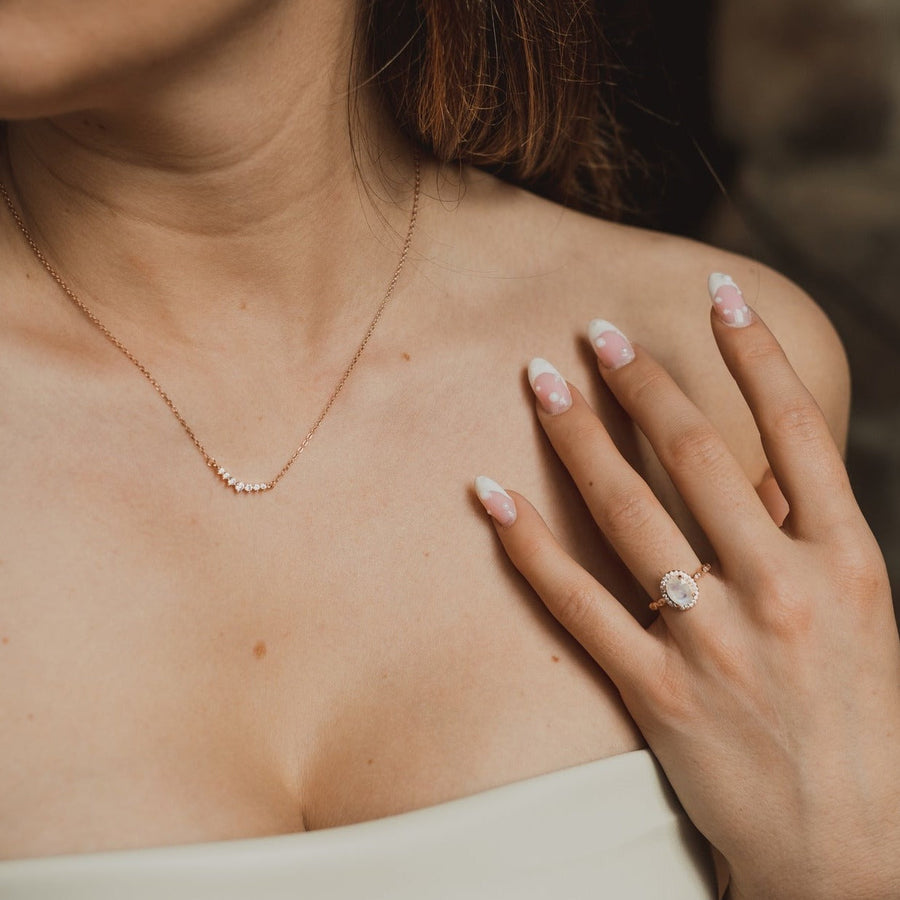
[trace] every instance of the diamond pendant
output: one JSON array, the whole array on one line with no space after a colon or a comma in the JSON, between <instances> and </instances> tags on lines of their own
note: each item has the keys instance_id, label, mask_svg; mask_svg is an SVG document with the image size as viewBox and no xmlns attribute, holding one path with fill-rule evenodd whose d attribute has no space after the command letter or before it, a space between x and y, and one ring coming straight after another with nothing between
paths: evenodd
<instances>
[{"instance_id":1,"label":"diamond pendant","mask_svg":"<svg viewBox=\"0 0 900 900\"><path fill-rule=\"evenodd\" d=\"M233 476L223 467L219 466L216 470L218 476L226 486L232 488L237 494L246 493L256 493L270 490L274 486L270 483L263 482L259 483L246 483L237 479Z\"/></svg>"}]
</instances>

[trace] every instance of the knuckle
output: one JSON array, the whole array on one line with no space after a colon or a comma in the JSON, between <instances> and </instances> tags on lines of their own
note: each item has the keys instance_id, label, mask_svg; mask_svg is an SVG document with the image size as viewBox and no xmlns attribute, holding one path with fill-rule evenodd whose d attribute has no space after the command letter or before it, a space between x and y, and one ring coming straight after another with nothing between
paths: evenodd
<instances>
[{"instance_id":1,"label":"knuckle","mask_svg":"<svg viewBox=\"0 0 900 900\"><path fill-rule=\"evenodd\" d=\"M834 477L827 479L827 471L821 476L823 481L827 480L831 489L831 496L835 509L829 509L829 515L820 517L817 531L820 544L828 549L834 557L852 562L855 557L871 555L880 557L880 550L857 504L849 477L841 460L835 466Z\"/></svg>"},{"instance_id":2,"label":"knuckle","mask_svg":"<svg viewBox=\"0 0 900 900\"><path fill-rule=\"evenodd\" d=\"M622 537L631 536L644 530L652 522L656 509L655 503L651 500L646 491L629 489L615 492L603 499L601 530L612 540Z\"/></svg>"},{"instance_id":3,"label":"knuckle","mask_svg":"<svg viewBox=\"0 0 900 900\"><path fill-rule=\"evenodd\" d=\"M576 635L583 631L595 607L596 598L592 589L580 582L576 582L568 585L556 596L553 611L559 622L569 631Z\"/></svg>"},{"instance_id":4,"label":"knuckle","mask_svg":"<svg viewBox=\"0 0 900 900\"><path fill-rule=\"evenodd\" d=\"M865 617L869 612L890 604L890 583L886 566L874 538L857 528L848 532L845 541L831 541L827 546L807 548L806 556L770 560L766 569L754 571L752 592L756 600L752 607L755 619L766 632L787 643L801 643L813 633L821 621L839 607Z\"/></svg>"},{"instance_id":5,"label":"knuckle","mask_svg":"<svg viewBox=\"0 0 900 900\"><path fill-rule=\"evenodd\" d=\"M775 574L759 574L757 578L757 593L760 601L756 607L756 617L760 624L767 632L788 642L796 640L809 632L814 621L816 597L810 597L805 585L793 585L788 579L780 578Z\"/></svg>"},{"instance_id":6,"label":"knuckle","mask_svg":"<svg viewBox=\"0 0 900 900\"><path fill-rule=\"evenodd\" d=\"M517 567L526 573L538 571L543 567L547 552L547 541L544 535L538 534L529 534L531 535L520 536L516 546L514 556Z\"/></svg>"},{"instance_id":7,"label":"knuckle","mask_svg":"<svg viewBox=\"0 0 900 900\"><path fill-rule=\"evenodd\" d=\"M639 407L656 404L660 393L668 382L668 376L662 371L655 368L648 372L642 372L640 376L633 381L627 391L628 398L632 406Z\"/></svg>"},{"instance_id":8,"label":"knuckle","mask_svg":"<svg viewBox=\"0 0 900 900\"><path fill-rule=\"evenodd\" d=\"M841 600L845 603L850 603L860 607L875 605L886 595L890 595L889 575L882 556L873 538L865 542L857 540L832 549L829 557L837 584L841 586Z\"/></svg>"},{"instance_id":9,"label":"knuckle","mask_svg":"<svg viewBox=\"0 0 900 900\"><path fill-rule=\"evenodd\" d=\"M889 577L883 560L879 559L870 563L864 568L857 567L852 578L852 586L845 596L856 602L857 606L868 607L875 605L880 598L890 595Z\"/></svg>"},{"instance_id":10,"label":"knuckle","mask_svg":"<svg viewBox=\"0 0 900 900\"><path fill-rule=\"evenodd\" d=\"M603 435L603 430L598 419L592 414L584 416L575 417L563 423L564 429L560 436L565 444L565 448L570 450L585 447L592 448Z\"/></svg>"},{"instance_id":11,"label":"knuckle","mask_svg":"<svg viewBox=\"0 0 900 900\"><path fill-rule=\"evenodd\" d=\"M784 362L784 354L781 348L769 335L750 341L742 342L732 350L737 362L742 368L763 367Z\"/></svg>"},{"instance_id":12,"label":"knuckle","mask_svg":"<svg viewBox=\"0 0 900 900\"><path fill-rule=\"evenodd\" d=\"M823 434L823 420L821 412L811 400L803 399L789 403L777 411L769 424L769 433L775 437L791 443L806 444L820 440Z\"/></svg>"},{"instance_id":13,"label":"knuckle","mask_svg":"<svg viewBox=\"0 0 900 900\"><path fill-rule=\"evenodd\" d=\"M759 617L767 632L787 643L793 643L810 632L813 619L813 608L811 603L792 600L774 599L770 598L761 611Z\"/></svg>"},{"instance_id":14,"label":"knuckle","mask_svg":"<svg viewBox=\"0 0 900 900\"><path fill-rule=\"evenodd\" d=\"M723 456L723 446L720 439L708 424L691 424L681 430L669 439L665 452L670 462L680 469L690 467L707 468L719 462Z\"/></svg>"}]
</instances>

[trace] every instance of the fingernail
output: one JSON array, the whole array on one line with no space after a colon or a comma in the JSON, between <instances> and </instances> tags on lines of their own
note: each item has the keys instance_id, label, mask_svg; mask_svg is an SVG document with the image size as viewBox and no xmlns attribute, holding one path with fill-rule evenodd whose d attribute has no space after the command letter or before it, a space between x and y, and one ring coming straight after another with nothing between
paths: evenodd
<instances>
[{"instance_id":1,"label":"fingernail","mask_svg":"<svg viewBox=\"0 0 900 900\"><path fill-rule=\"evenodd\" d=\"M501 486L491 479L485 476L478 476L475 480L475 489L478 497L488 514L500 524L507 527L512 525L516 520L517 514L515 505L512 499Z\"/></svg>"},{"instance_id":2,"label":"fingernail","mask_svg":"<svg viewBox=\"0 0 900 900\"><path fill-rule=\"evenodd\" d=\"M588 330L589 338L600 362L605 368L612 369L620 368L633 360L635 355L631 344L623 333L608 321L600 319L594 319L589 323Z\"/></svg>"},{"instance_id":3,"label":"fingernail","mask_svg":"<svg viewBox=\"0 0 900 900\"><path fill-rule=\"evenodd\" d=\"M569 409L572 404L572 398L565 380L555 368L547 361L541 358L533 358L529 364L528 369L529 382L542 409L550 415L557 415Z\"/></svg>"},{"instance_id":4,"label":"fingernail","mask_svg":"<svg viewBox=\"0 0 900 900\"><path fill-rule=\"evenodd\" d=\"M738 286L730 276L720 273L712 273L708 280L708 288L715 312L722 322L732 327L745 327L751 323L751 313Z\"/></svg>"}]
</instances>

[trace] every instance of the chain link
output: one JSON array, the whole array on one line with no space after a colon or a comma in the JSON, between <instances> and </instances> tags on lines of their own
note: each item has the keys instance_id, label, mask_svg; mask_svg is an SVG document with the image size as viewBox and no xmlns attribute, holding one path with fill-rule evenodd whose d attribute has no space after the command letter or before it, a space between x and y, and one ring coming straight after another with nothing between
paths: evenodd
<instances>
[{"instance_id":1,"label":"chain link","mask_svg":"<svg viewBox=\"0 0 900 900\"><path fill-rule=\"evenodd\" d=\"M284 477L308 445L328 414L350 377L380 321L397 285L410 249L418 215L421 176L419 153L415 153L415 178L412 206L407 231L398 262L386 291L362 339L348 365L316 418L302 440L276 475L267 482L245 483L232 476L208 451L169 395L149 370L137 357L74 292L46 257L31 234L4 184L0 181L0 192L18 228L37 259L70 300L91 323L103 334L105 338L133 364L161 398L203 458L207 467L229 487L239 494L259 493L273 489Z\"/></svg>"}]
</instances>

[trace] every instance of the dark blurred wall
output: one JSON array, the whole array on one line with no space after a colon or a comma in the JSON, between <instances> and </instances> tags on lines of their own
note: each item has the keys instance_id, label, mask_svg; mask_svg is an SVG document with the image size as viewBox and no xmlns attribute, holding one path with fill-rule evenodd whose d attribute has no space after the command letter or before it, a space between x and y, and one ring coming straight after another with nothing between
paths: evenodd
<instances>
[{"instance_id":1,"label":"dark blurred wall","mask_svg":"<svg viewBox=\"0 0 900 900\"><path fill-rule=\"evenodd\" d=\"M734 203L719 202L704 235L710 240L764 260L796 280L825 308L843 338L850 360L854 386L848 463L856 492L890 565L895 601L900 600L900 207L900 2L887 0L719 0L710 55L715 130L735 148L738 159L731 187Z\"/></svg>"},{"instance_id":2,"label":"dark blurred wall","mask_svg":"<svg viewBox=\"0 0 900 900\"><path fill-rule=\"evenodd\" d=\"M710 87L709 43L714 21L715 0L691 3L689 10L665 0L598 0L598 5L617 68L613 73L617 93L616 116L624 129L633 161L627 176L631 208L626 217L627 221L674 233L695 235L700 231L719 190L716 178L729 179L733 169L733 153L717 134L713 120L713 93Z\"/></svg>"},{"instance_id":3,"label":"dark blurred wall","mask_svg":"<svg viewBox=\"0 0 900 900\"><path fill-rule=\"evenodd\" d=\"M637 206L643 210L643 224L687 234L759 259L790 276L822 305L842 336L849 355L854 385L848 464L857 495L889 563L896 602L900 599L900 164L900 0L719 0L691 5L652 0L600 4L616 20L624 65L622 115L637 148L648 157L651 177L634 179ZM716 176L724 182L728 197L717 188Z\"/></svg>"}]
</instances>

